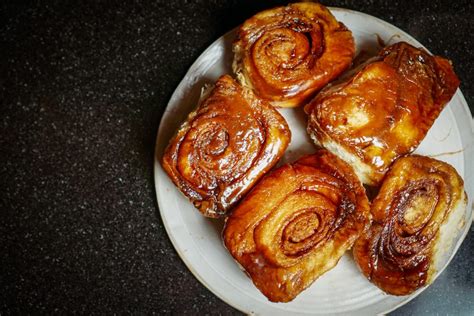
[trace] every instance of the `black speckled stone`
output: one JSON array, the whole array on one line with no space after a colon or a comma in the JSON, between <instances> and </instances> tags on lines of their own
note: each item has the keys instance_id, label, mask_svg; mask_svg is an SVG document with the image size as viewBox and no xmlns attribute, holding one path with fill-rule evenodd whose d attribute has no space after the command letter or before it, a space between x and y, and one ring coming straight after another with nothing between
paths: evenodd
<instances>
[{"instance_id":1,"label":"black speckled stone","mask_svg":"<svg viewBox=\"0 0 474 316\"><path fill-rule=\"evenodd\" d=\"M209 44L259 10L283 3L279 1L215 1L162 1L146 2L52 1L38 5L16 2L0 3L0 208L2 215L0 226L0 313L112 313L235 314L239 313L219 300L195 279L176 254L163 227L155 198L152 169L155 136L161 116L172 93L190 65ZM346 7L377 16L407 31L435 53L450 57L462 81L461 88L471 108L474 103L474 44L472 40L474 5L471 1L363 1L322 1L327 5ZM471 230L455 259L434 285L395 314L467 314L473 311L474 285L474 234Z\"/></svg>"}]
</instances>

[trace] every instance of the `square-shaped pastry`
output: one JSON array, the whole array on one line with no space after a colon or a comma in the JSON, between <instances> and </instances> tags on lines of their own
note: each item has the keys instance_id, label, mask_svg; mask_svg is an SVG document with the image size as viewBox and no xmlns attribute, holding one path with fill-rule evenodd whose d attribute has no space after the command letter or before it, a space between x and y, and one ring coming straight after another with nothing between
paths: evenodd
<instances>
[{"instance_id":1,"label":"square-shaped pastry","mask_svg":"<svg viewBox=\"0 0 474 316\"><path fill-rule=\"evenodd\" d=\"M352 165L362 182L371 185L378 185L391 164L399 157L412 152L423 139L439 114L452 97L459 85L459 81L451 65L450 61L438 56L432 56L424 50L416 48L404 42L400 42L383 49L376 58L372 59L364 65L352 76L340 83L325 89L304 108L308 116L308 131L313 140L334 153Z\"/></svg>"},{"instance_id":2,"label":"square-shaped pastry","mask_svg":"<svg viewBox=\"0 0 474 316\"><path fill-rule=\"evenodd\" d=\"M283 154L291 139L291 133L285 120L269 103L256 97L250 89L244 88L228 75L223 75L216 83L210 92L202 98L196 110L191 113L170 142L163 157L162 164L164 169L178 188L185 194L199 211L207 217L223 217L235 203L269 170L276 164Z\"/></svg>"}]
</instances>

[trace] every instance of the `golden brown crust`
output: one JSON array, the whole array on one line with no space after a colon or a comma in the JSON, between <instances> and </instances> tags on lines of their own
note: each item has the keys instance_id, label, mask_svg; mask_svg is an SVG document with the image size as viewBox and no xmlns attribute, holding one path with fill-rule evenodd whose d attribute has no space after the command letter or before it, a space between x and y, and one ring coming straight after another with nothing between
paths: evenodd
<instances>
[{"instance_id":1,"label":"golden brown crust","mask_svg":"<svg viewBox=\"0 0 474 316\"><path fill-rule=\"evenodd\" d=\"M190 114L166 149L162 163L164 169L176 185L206 217L222 217L253 185L262 175L274 166L281 157L289 143L291 135L285 120L271 105L255 97L251 91L242 87L227 74L219 79L208 97Z\"/></svg>"},{"instance_id":2,"label":"golden brown crust","mask_svg":"<svg viewBox=\"0 0 474 316\"><path fill-rule=\"evenodd\" d=\"M440 230L458 206L465 207L463 181L454 168L446 163L428 157L416 156L409 156L398 159L393 165L385 178L379 193L373 202L371 208L373 222L369 230L364 233L357 241L353 250L354 258L364 275L372 282L387 293L395 295L406 295L411 293L428 283L436 271L432 267L436 254L434 250L436 245L439 241ZM459 223L450 223L456 227Z\"/></svg>"},{"instance_id":3,"label":"golden brown crust","mask_svg":"<svg viewBox=\"0 0 474 316\"><path fill-rule=\"evenodd\" d=\"M342 23L338 22L326 7L317 3L295 3L261 12L244 22L239 31L238 38L234 44L235 59L233 68L242 84L246 84L254 89L257 95L270 101L273 106L292 107L303 104L307 99L350 66L355 53L355 47L351 32Z\"/></svg>"},{"instance_id":4,"label":"golden brown crust","mask_svg":"<svg viewBox=\"0 0 474 316\"><path fill-rule=\"evenodd\" d=\"M324 146L328 143L334 143L341 147L341 151L347 152L360 162L361 167L354 166L367 184L376 185L381 179L395 159L413 151L423 139L441 111L454 94L459 85L459 81L449 61L441 57L429 55L426 51L414 47L401 41L382 50L377 59L373 60L347 81L324 90L304 108L309 115L308 132Z\"/></svg>"},{"instance_id":5,"label":"golden brown crust","mask_svg":"<svg viewBox=\"0 0 474 316\"><path fill-rule=\"evenodd\" d=\"M223 234L225 245L232 255L244 268L256 286L270 301L281 302L291 301L321 275L336 265L340 258L351 246L368 224L369 208L365 191L349 165L325 150L320 150L316 154L304 157L293 164L283 166L273 171L261 180L236 208L227 220Z\"/></svg>"}]
</instances>

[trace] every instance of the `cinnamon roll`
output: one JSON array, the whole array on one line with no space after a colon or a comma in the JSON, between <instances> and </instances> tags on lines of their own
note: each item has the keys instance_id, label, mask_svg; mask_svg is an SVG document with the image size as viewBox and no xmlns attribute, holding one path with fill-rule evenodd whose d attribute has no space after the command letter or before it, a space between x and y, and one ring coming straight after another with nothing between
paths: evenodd
<instances>
[{"instance_id":1,"label":"cinnamon roll","mask_svg":"<svg viewBox=\"0 0 474 316\"><path fill-rule=\"evenodd\" d=\"M187 196L203 215L210 217L219 217L224 215L253 185L261 176L275 165L288 146L291 136L290 131L285 120L272 106L256 97L251 90L242 87L229 76L225 75L218 80L210 93L188 117L166 149L162 163L164 169L178 188Z\"/></svg>"},{"instance_id":2,"label":"cinnamon roll","mask_svg":"<svg viewBox=\"0 0 474 316\"><path fill-rule=\"evenodd\" d=\"M362 66L360 70L343 82L321 91L305 108L308 117L308 132L315 142L331 151L352 165L362 182L371 185L378 184L390 166L397 158L413 151L423 139L443 108L451 99L460 83L448 59L428 54L425 50L416 48L404 42L400 42L385 48L373 60Z\"/></svg>"},{"instance_id":3,"label":"cinnamon roll","mask_svg":"<svg viewBox=\"0 0 474 316\"><path fill-rule=\"evenodd\" d=\"M353 250L354 258L364 275L377 286L387 293L395 295L407 295L431 282L438 269L442 268L444 252L449 249L458 230L462 228L467 199L463 186L463 181L454 168L446 163L428 157L416 156L409 156L398 159L387 173L379 193L372 203L371 210L373 221L372 226L357 241Z\"/></svg>"},{"instance_id":4,"label":"cinnamon roll","mask_svg":"<svg viewBox=\"0 0 474 316\"><path fill-rule=\"evenodd\" d=\"M292 300L302 291L314 282L318 277L335 266L346 250L350 248L368 223L369 209L368 200L363 187L349 165L325 150L320 150L316 154L304 157L293 164L285 165L273 171L263 178L235 209L227 220L223 234L225 246L245 270L255 285L271 302L287 302Z\"/></svg>"},{"instance_id":5,"label":"cinnamon roll","mask_svg":"<svg viewBox=\"0 0 474 316\"><path fill-rule=\"evenodd\" d=\"M323 87L350 66L355 52L355 47L352 34L342 23L338 22L328 9L319 3L296 3L260 12L243 23L238 33L238 37L233 46L234 58L233 69L242 84L252 88L259 97L269 100L272 105L280 107L294 107L300 105L316 92Z\"/></svg>"}]
</instances>

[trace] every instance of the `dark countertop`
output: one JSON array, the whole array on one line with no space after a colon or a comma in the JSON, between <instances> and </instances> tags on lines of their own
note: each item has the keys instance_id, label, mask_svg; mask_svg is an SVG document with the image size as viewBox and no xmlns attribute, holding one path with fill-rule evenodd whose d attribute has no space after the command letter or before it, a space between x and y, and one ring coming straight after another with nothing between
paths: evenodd
<instances>
[{"instance_id":1,"label":"dark countertop","mask_svg":"<svg viewBox=\"0 0 474 316\"><path fill-rule=\"evenodd\" d=\"M270 1L159 1L137 4L131 1L119 3L91 1L65 2L53 1L35 7L22 2L0 3L0 138L1 210L0 313L119 313L234 314L238 313L211 293L193 277L172 247L161 221L155 197L152 169L155 137L160 118L172 93L190 65L210 43L257 11L278 4ZM322 1L327 5L346 7L379 17L410 33L434 53L450 57L462 82L461 88L472 111L474 103L474 43L472 39L474 4L470 1L364 1ZM428 290L393 314L468 314L474 310L474 233L473 228L450 266Z\"/></svg>"}]
</instances>

